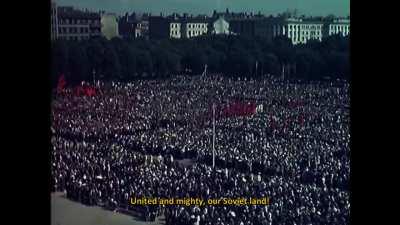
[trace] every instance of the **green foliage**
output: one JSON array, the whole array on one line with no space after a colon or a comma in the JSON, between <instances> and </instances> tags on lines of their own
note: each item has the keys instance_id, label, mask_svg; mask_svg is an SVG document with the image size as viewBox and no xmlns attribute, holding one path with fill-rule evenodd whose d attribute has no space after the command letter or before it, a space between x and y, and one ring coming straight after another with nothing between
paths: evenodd
<instances>
[{"instance_id":1,"label":"green foliage","mask_svg":"<svg viewBox=\"0 0 400 225\"><path fill-rule=\"evenodd\" d=\"M184 73L185 69L190 69L193 74L201 74L204 69L204 64L208 64L208 71L215 73L222 73L228 76L260 76L265 74L280 75L282 70L282 65L295 66L296 70L290 77L308 79L320 79L324 77L339 78L350 78L349 43L349 38L336 35L325 38L322 42L316 41L310 41L306 44L294 46L288 38L278 37L270 41L259 37L255 38L238 36L211 35L190 39L171 39L157 40L135 39L124 40L119 38L108 40L104 38L96 38L85 41L78 42L57 40L52 43L52 63L51 68L53 85L55 84L60 74L65 74L68 83L76 83L82 80L91 81L95 70L97 79L112 80L131 80L140 78L147 74L159 77L165 77L173 74ZM257 74L255 65L258 61Z\"/></svg>"},{"instance_id":2,"label":"green foliage","mask_svg":"<svg viewBox=\"0 0 400 225\"><path fill-rule=\"evenodd\" d=\"M71 83L76 84L83 80L89 80L91 75L89 66L89 62L87 54L85 50L86 49L81 48L78 43L72 42L70 44L69 56L67 61L69 70L68 68L66 75L66 79L70 81Z\"/></svg>"}]
</instances>

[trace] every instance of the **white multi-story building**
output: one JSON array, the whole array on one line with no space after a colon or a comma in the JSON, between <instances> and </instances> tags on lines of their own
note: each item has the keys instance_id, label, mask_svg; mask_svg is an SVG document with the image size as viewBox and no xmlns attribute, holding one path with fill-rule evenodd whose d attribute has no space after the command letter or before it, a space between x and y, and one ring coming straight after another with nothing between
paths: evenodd
<instances>
[{"instance_id":1,"label":"white multi-story building","mask_svg":"<svg viewBox=\"0 0 400 225\"><path fill-rule=\"evenodd\" d=\"M316 40L321 41L325 37L340 33L344 36L349 35L350 31L350 21L341 19L328 22L320 20L309 20L305 21L301 19L293 18L288 18L286 19L273 19L269 22L271 27L270 30L271 37L283 36L287 37L291 40L293 44L304 44L311 40Z\"/></svg>"},{"instance_id":2,"label":"white multi-story building","mask_svg":"<svg viewBox=\"0 0 400 225\"><path fill-rule=\"evenodd\" d=\"M208 30L208 24L207 22L199 21L190 21L184 24L183 24L185 32L184 35L185 37L189 38L207 34Z\"/></svg>"},{"instance_id":3,"label":"white multi-story building","mask_svg":"<svg viewBox=\"0 0 400 225\"><path fill-rule=\"evenodd\" d=\"M100 14L86 11L77 10L72 7L57 7L57 25L58 29L57 34L57 38L68 40L86 40L92 37L99 36L101 35L101 31Z\"/></svg>"},{"instance_id":4,"label":"white multi-story building","mask_svg":"<svg viewBox=\"0 0 400 225\"><path fill-rule=\"evenodd\" d=\"M288 38L292 40L293 44L304 44L308 41L312 39L321 41L322 39L322 29L323 25L322 23L312 22L303 22L301 23L288 23L287 28L287 34L285 34Z\"/></svg>"},{"instance_id":5,"label":"white multi-story building","mask_svg":"<svg viewBox=\"0 0 400 225\"><path fill-rule=\"evenodd\" d=\"M295 19L291 18L290 19L286 19L283 23L279 24L280 23L273 25L272 33L273 32L273 37L282 35L287 37L291 40L293 44L304 44L313 39L321 41L323 35L322 30L323 32L323 23L318 21L304 21L301 19Z\"/></svg>"},{"instance_id":6,"label":"white multi-story building","mask_svg":"<svg viewBox=\"0 0 400 225\"><path fill-rule=\"evenodd\" d=\"M206 19L196 18L177 18L175 17L168 22L169 26L168 28L169 30L169 37L172 38L190 38L199 36L204 35L208 33L208 22Z\"/></svg>"},{"instance_id":7,"label":"white multi-story building","mask_svg":"<svg viewBox=\"0 0 400 225\"><path fill-rule=\"evenodd\" d=\"M179 22L171 22L170 25L170 37L173 38L178 38L178 39L182 37L181 32L181 23Z\"/></svg>"},{"instance_id":8,"label":"white multi-story building","mask_svg":"<svg viewBox=\"0 0 400 225\"><path fill-rule=\"evenodd\" d=\"M54 40L58 38L58 21L57 16L58 18L57 10L57 6L55 2L53 1L51 1L51 40Z\"/></svg>"},{"instance_id":9,"label":"white multi-story building","mask_svg":"<svg viewBox=\"0 0 400 225\"><path fill-rule=\"evenodd\" d=\"M331 36L329 35L341 34L344 36L348 36L350 32L350 21L347 19L337 19L330 23L328 25L328 35Z\"/></svg>"}]
</instances>

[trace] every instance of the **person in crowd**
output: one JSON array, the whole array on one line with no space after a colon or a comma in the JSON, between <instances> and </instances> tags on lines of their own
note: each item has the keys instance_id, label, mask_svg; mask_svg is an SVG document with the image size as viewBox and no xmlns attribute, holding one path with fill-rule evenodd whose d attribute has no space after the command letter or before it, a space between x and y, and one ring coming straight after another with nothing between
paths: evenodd
<instances>
[{"instance_id":1,"label":"person in crowd","mask_svg":"<svg viewBox=\"0 0 400 225\"><path fill-rule=\"evenodd\" d=\"M349 99L349 84L341 82L330 83L324 82L311 83L283 82L268 76L261 80L235 80L216 75L199 77L178 76L168 80L137 81L130 83L114 83L110 88L100 84L101 93L94 96L76 96L72 93L57 97L52 104L52 191L65 191L68 198L90 205L101 205L113 210L123 208L142 212L144 220L153 221L162 213L166 218L166 224L231 224L349 224L349 194L350 164ZM269 205L243 206L165 206L133 206L128 203L133 194L137 197L181 198L188 197L203 198L268 197L272 200ZM238 101L244 104L250 102L263 106L263 112L254 112L246 116L224 115L223 111ZM216 168L212 168L212 104L216 104L215 127L215 146ZM179 159L190 158L195 162L191 165L181 165Z\"/></svg>"}]
</instances>

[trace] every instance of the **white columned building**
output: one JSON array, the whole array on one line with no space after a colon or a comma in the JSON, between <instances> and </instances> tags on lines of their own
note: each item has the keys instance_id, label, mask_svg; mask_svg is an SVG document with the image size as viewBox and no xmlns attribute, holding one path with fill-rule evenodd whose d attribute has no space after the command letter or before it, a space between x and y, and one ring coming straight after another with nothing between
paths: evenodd
<instances>
[{"instance_id":1,"label":"white columned building","mask_svg":"<svg viewBox=\"0 0 400 225\"><path fill-rule=\"evenodd\" d=\"M329 37L331 35L339 34L339 33L343 35L341 36L348 36L350 32L350 20L348 19L337 19L330 23L329 26L328 33Z\"/></svg>"}]
</instances>

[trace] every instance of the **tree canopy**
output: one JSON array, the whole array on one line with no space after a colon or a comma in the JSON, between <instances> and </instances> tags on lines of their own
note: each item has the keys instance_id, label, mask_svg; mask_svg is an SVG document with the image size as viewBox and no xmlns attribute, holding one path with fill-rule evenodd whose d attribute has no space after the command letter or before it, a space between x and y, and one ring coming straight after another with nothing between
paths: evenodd
<instances>
[{"instance_id":1,"label":"tree canopy","mask_svg":"<svg viewBox=\"0 0 400 225\"><path fill-rule=\"evenodd\" d=\"M125 81L142 78L149 75L156 78L168 77L172 74L201 74L204 68L204 64L208 64L208 71L212 73L221 73L227 76L247 76L258 77L267 74L281 76L283 66L291 69L286 71L290 74L289 78L302 79L322 79L327 77L334 79L346 79L350 78L349 38L338 35L331 36L321 41L310 41L306 44L293 45L289 39L284 37L279 37L269 40L257 37L253 38L240 36L212 35L189 39L172 39L157 40L135 39L126 40L118 38L110 40L103 38L95 38L85 41L78 42L61 40L52 41L52 63L51 67L53 84L62 73L70 83L75 83L81 81L92 81L94 71L97 79Z\"/></svg>"}]
</instances>

